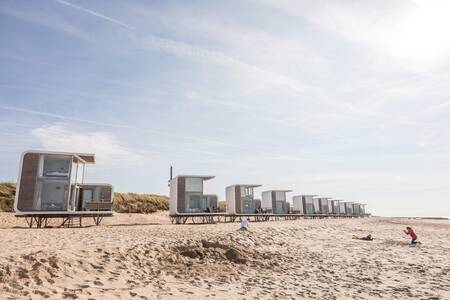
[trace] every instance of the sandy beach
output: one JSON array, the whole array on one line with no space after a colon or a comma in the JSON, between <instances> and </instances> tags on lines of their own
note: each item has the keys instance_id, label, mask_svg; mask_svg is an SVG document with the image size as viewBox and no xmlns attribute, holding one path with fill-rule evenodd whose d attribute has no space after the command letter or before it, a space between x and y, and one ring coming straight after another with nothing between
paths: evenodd
<instances>
[{"instance_id":1,"label":"sandy beach","mask_svg":"<svg viewBox=\"0 0 450 300\"><path fill-rule=\"evenodd\" d=\"M147 215L117 214L98 227L29 229L25 227L25 221L7 213L0 213L0 298L5 299L196 299L421 299L450 299L450 220L415 220L382 218L279 221L252 224L249 232L237 231L238 224L191 225L170 225L166 213ZM414 227L422 244L415 247L409 246L402 232L406 224ZM353 240L352 235L362 236L369 233L376 238L372 242Z\"/></svg>"}]
</instances>

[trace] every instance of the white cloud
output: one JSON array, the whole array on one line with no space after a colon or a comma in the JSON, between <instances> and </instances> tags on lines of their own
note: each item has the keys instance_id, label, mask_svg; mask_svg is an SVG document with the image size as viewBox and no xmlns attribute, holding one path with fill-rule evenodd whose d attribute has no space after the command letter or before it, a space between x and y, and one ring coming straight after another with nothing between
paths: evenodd
<instances>
[{"instance_id":1,"label":"white cloud","mask_svg":"<svg viewBox=\"0 0 450 300\"><path fill-rule=\"evenodd\" d=\"M450 40L447 32L450 22L448 15L450 11L450 2L443 0L411 1L376 1L368 2L316 1L312 2L289 0L262 0L258 2L266 3L278 8L289 14L306 20L349 41L368 46L367 51L375 50L384 55L392 62L396 63L406 69L421 72L440 67L450 62Z\"/></svg>"},{"instance_id":2,"label":"white cloud","mask_svg":"<svg viewBox=\"0 0 450 300\"><path fill-rule=\"evenodd\" d=\"M48 124L32 129L31 135L38 138L44 149L54 151L72 152L95 153L96 155L97 164L102 165L115 166L119 165L142 164L147 158L133 150L124 146L120 142L113 134L99 131L85 132L74 130L63 124Z\"/></svg>"}]
</instances>

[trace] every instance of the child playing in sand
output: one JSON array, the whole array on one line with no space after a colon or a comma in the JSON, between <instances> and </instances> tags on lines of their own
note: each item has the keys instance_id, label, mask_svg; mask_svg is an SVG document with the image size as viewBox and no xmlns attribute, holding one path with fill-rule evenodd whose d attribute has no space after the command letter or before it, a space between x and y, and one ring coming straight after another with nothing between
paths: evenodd
<instances>
[{"instance_id":1,"label":"child playing in sand","mask_svg":"<svg viewBox=\"0 0 450 300\"><path fill-rule=\"evenodd\" d=\"M412 228L408 226L408 228L407 226L405 231L404 229L405 234L410 236L411 238L411 244L415 244L418 243L417 240L417 236L416 234Z\"/></svg>"},{"instance_id":2,"label":"child playing in sand","mask_svg":"<svg viewBox=\"0 0 450 300\"><path fill-rule=\"evenodd\" d=\"M243 218L240 225L240 230L244 230L247 231L249 227L249 220L247 218Z\"/></svg>"},{"instance_id":3,"label":"child playing in sand","mask_svg":"<svg viewBox=\"0 0 450 300\"><path fill-rule=\"evenodd\" d=\"M354 236L351 238L355 239L367 241L373 241L373 238L372 238L371 234L368 235L364 237L360 237Z\"/></svg>"}]
</instances>

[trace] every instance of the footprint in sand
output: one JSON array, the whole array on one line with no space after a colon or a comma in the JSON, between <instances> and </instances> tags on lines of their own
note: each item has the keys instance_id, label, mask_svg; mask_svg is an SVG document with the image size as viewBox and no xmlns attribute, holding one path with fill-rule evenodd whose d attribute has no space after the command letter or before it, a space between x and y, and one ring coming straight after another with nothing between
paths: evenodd
<instances>
[{"instance_id":1,"label":"footprint in sand","mask_svg":"<svg viewBox=\"0 0 450 300\"><path fill-rule=\"evenodd\" d=\"M101 281L97 280L96 279L93 283L98 286L104 286L104 285Z\"/></svg>"}]
</instances>

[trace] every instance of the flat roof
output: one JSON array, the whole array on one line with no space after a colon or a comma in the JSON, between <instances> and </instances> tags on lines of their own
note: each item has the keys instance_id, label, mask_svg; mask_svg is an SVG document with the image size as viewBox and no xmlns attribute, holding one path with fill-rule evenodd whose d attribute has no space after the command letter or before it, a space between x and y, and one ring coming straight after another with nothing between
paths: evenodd
<instances>
[{"instance_id":1,"label":"flat roof","mask_svg":"<svg viewBox=\"0 0 450 300\"><path fill-rule=\"evenodd\" d=\"M273 192L271 191L276 192L292 192L292 190L284 190L281 189L277 190L268 190L263 192Z\"/></svg>"},{"instance_id":2,"label":"flat roof","mask_svg":"<svg viewBox=\"0 0 450 300\"><path fill-rule=\"evenodd\" d=\"M260 187L263 185L259 184L235 184L233 185L232 185L229 187L238 186L250 187L253 188Z\"/></svg>"},{"instance_id":3,"label":"flat roof","mask_svg":"<svg viewBox=\"0 0 450 300\"><path fill-rule=\"evenodd\" d=\"M215 178L215 176L209 175L179 175L173 178L176 178L180 177L189 178L187 177L192 178L200 178L204 180L204 181L209 180Z\"/></svg>"},{"instance_id":4,"label":"flat roof","mask_svg":"<svg viewBox=\"0 0 450 300\"><path fill-rule=\"evenodd\" d=\"M51 151L43 150L28 150L23 153L35 153L40 154L61 155L72 156L74 157L73 161L75 162L79 162L87 164L94 164L95 162L95 154L91 153L70 152Z\"/></svg>"}]
</instances>

